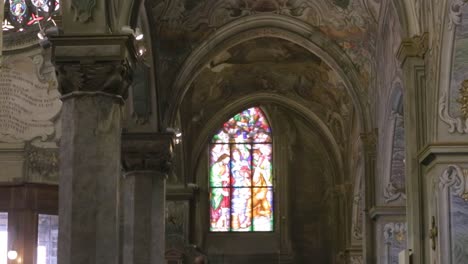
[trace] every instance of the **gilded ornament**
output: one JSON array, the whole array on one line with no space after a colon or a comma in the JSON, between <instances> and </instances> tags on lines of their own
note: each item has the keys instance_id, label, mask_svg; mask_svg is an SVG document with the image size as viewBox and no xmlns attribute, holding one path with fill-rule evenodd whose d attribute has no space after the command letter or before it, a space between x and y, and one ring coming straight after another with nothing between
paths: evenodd
<instances>
[{"instance_id":1,"label":"gilded ornament","mask_svg":"<svg viewBox=\"0 0 468 264\"><path fill-rule=\"evenodd\" d=\"M460 95L457 101L461 106L461 111L463 115L463 116L466 120L468 117L468 80L464 80L459 90Z\"/></svg>"}]
</instances>

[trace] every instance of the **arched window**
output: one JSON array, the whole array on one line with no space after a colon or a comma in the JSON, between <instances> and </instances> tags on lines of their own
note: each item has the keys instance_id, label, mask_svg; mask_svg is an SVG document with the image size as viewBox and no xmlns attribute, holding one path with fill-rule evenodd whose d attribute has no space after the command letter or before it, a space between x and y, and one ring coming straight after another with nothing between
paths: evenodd
<instances>
[{"instance_id":1,"label":"arched window","mask_svg":"<svg viewBox=\"0 0 468 264\"><path fill-rule=\"evenodd\" d=\"M3 31L23 31L29 27L36 25L37 29L41 29L40 27L52 19L52 17L59 11L59 0L5 0L4 2L5 18L2 24Z\"/></svg>"},{"instance_id":2,"label":"arched window","mask_svg":"<svg viewBox=\"0 0 468 264\"><path fill-rule=\"evenodd\" d=\"M219 131L214 135L210 144L210 174L209 178L210 200L210 232L240 232L273 231L273 186L272 163L272 144L271 129L263 112L256 106L237 114L227 121Z\"/></svg>"}]
</instances>

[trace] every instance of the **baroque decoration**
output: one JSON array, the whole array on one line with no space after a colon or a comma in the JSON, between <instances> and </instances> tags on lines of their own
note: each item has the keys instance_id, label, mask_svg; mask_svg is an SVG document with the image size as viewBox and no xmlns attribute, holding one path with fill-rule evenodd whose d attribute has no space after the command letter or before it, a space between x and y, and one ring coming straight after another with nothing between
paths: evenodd
<instances>
[{"instance_id":1,"label":"baroque decoration","mask_svg":"<svg viewBox=\"0 0 468 264\"><path fill-rule=\"evenodd\" d=\"M241 232L264 231L273 231L273 186L272 163L272 145L271 130L264 114L258 107L254 107L237 114L226 122L223 126L213 137L210 146L210 175L209 179L210 185L210 232Z\"/></svg>"},{"instance_id":2,"label":"baroque decoration","mask_svg":"<svg viewBox=\"0 0 468 264\"><path fill-rule=\"evenodd\" d=\"M468 169L460 167L459 165L449 165L440 176L435 179L435 188L438 188L437 200L439 210L439 214L432 225L429 231L432 236L432 248L440 251L441 257L443 263L453 263L460 264L465 263L468 259L468 250L467 246L468 229L466 226L466 220L468 216Z\"/></svg>"},{"instance_id":3,"label":"baroque decoration","mask_svg":"<svg viewBox=\"0 0 468 264\"><path fill-rule=\"evenodd\" d=\"M463 63L466 58L466 45L468 38L467 30L468 26L468 1L464 0L453 0L448 2L448 25L445 29L444 39L454 39L453 44L447 45L445 49L449 51L448 58L444 64L449 64L452 70L452 74L446 84L440 85L444 87L441 91L439 102L439 116L442 121L449 125L449 133L456 133L464 134L468 133L468 116L466 100L466 85L465 81L468 77L467 70ZM456 103L458 103L458 108Z\"/></svg>"},{"instance_id":4,"label":"baroque decoration","mask_svg":"<svg viewBox=\"0 0 468 264\"><path fill-rule=\"evenodd\" d=\"M5 12L5 19L2 24L3 31L23 31L27 28L37 26L37 29L41 29L41 24L47 23L49 21L53 21L53 16L58 13L60 6L60 0L6 0L4 8Z\"/></svg>"}]
</instances>

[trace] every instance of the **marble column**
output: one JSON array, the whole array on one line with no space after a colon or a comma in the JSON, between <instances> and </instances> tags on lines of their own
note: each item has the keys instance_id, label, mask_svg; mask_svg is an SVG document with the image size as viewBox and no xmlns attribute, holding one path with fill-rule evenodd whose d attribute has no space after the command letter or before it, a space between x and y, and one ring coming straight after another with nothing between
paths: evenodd
<instances>
[{"instance_id":1,"label":"marble column","mask_svg":"<svg viewBox=\"0 0 468 264\"><path fill-rule=\"evenodd\" d=\"M94 36L74 37L61 36L52 39L53 45L52 54L58 76L59 86L62 96L63 106L61 116L62 125L60 147L59 208L59 229L58 264L107 263L118 263L119 249L119 198L119 178L121 174L121 158L120 154L121 134L121 110L131 77L131 73L125 53L128 36Z\"/></svg>"},{"instance_id":2,"label":"marble column","mask_svg":"<svg viewBox=\"0 0 468 264\"><path fill-rule=\"evenodd\" d=\"M165 202L166 198L165 187L165 182L171 166L174 145L173 134L159 133L140 133L136 134L124 134L122 137L122 154L125 173L124 174L124 201L123 264L156 264L165 263Z\"/></svg>"}]
</instances>

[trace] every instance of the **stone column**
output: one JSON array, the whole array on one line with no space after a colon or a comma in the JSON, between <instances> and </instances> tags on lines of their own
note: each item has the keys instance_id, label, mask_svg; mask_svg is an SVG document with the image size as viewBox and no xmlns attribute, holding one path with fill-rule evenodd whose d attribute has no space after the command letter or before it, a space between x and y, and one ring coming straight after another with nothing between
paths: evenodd
<instances>
[{"instance_id":1,"label":"stone column","mask_svg":"<svg viewBox=\"0 0 468 264\"><path fill-rule=\"evenodd\" d=\"M156 264L165 263L165 202L166 198L165 187L165 182L171 166L174 145L173 134L159 133L150 133L144 134L141 133L137 134L124 134L122 137L122 147L123 163L125 171L124 178L124 201L123 264Z\"/></svg>"},{"instance_id":2,"label":"stone column","mask_svg":"<svg viewBox=\"0 0 468 264\"><path fill-rule=\"evenodd\" d=\"M64 36L53 38L53 60L56 67L63 106L61 115L62 125L62 134L60 144L59 209L59 231L58 264L86 264L118 263L119 249L119 216L118 207L119 177L121 173L120 145L121 141L121 109L131 76L126 60L126 44L129 36L95 36L71 37Z\"/></svg>"},{"instance_id":3,"label":"stone column","mask_svg":"<svg viewBox=\"0 0 468 264\"><path fill-rule=\"evenodd\" d=\"M427 131L430 130L426 121L430 115L427 111L425 100L428 94L426 90L425 75L425 62L424 58L427 51L427 45L428 37L426 34L422 36L417 36L403 41L397 55L401 63L404 74L404 81L405 93L404 95L405 133L406 156L405 165L407 203L408 249L412 251L412 263L417 264L429 263L424 260L424 230L422 200L423 187L422 184L422 165L419 161L419 154L427 143Z\"/></svg>"}]
</instances>

